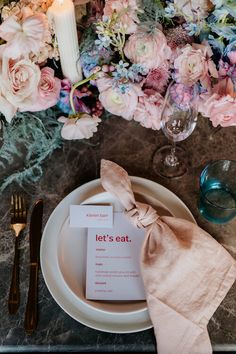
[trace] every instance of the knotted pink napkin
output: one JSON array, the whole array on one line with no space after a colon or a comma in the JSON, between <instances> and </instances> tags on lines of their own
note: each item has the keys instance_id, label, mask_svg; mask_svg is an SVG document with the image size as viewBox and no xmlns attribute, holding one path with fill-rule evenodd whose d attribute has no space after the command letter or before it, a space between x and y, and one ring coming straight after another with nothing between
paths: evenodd
<instances>
[{"instance_id":1,"label":"knotted pink napkin","mask_svg":"<svg viewBox=\"0 0 236 354\"><path fill-rule=\"evenodd\" d=\"M185 220L171 216L158 216L156 212L151 206L137 202L132 191L131 182L126 171L116 164L107 160L101 160L101 181L104 189L118 198L125 208L132 222L138 227L146 227L146 234L141 253L141 268L149 314L154 327L158 350L158 354L204 354L213 353L207 330L207 323L229 290L236 278L236 262L224 248L206 232L195 224Z\"/></svg>"}]
</instances>

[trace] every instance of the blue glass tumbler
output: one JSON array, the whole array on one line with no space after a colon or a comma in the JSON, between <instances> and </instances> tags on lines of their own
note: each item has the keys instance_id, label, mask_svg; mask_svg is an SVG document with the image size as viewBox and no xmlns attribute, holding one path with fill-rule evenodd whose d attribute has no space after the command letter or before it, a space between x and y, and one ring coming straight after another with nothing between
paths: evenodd
<instances>
[{"instance_id":1,"label":"blue glass tumbler","mask_svg":"<svg viewBox=\"0 0 236 354\"><path fill-rule=\"evenodd\" d=\"M206 166L201 173L200 178L200 187L199 210L202 216L209 221L219 224L223 224L228 222L233 219L236 215L236 161L228 160L216 160L206 165Z\"/></svg>"}]
</instances>

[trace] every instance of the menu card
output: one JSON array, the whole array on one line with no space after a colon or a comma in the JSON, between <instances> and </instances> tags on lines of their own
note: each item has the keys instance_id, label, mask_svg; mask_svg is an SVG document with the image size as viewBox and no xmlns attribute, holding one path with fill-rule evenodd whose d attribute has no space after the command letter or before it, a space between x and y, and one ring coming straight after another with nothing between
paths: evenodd
<instances>
[{"instance_id":1,"label":"menu card","mask_svg":"<svg viewBox=\"0 0 236 354\"><path fill-rule=\"evenodd\" d=\"M145 300L145 293L140 271L140 253L145 233L144 229L139 229L134 226L123 212L114 212L114 222L112 228L88 228L87 247L86 293L86 298L97 300Z\"/></svg>"}]
</instances>

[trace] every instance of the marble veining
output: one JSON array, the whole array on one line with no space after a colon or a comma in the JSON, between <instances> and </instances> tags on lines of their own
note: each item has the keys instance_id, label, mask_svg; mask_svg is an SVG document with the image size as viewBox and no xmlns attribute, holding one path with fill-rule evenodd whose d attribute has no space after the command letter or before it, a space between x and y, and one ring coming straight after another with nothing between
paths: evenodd
<instances>
[{"instance_id":1,"label":"marble veining","mask_svg":"<svg viewBox=\"0 0 236 354\"><path fill-rule=\"evenodd\" d=\"M55 151L44 164L44 175L38 183L29 187L22 188L27 196L29 211L35 200L40 197L44 199L44 216L43 225L45 225L50 215L59 202L69 193L83 183L99 177L100 159L104 158L112 160L124 167L130 175L144 177L160 183L172 191L183 200L192 212L199 225L214 237L236 258L236 219L225 225L215 225L204 220L199 214L197 209L198 189L198 178L201 170L208 161L221 158L236 159L236 127L221 129L215 134L208 121L202 118L198 122L196 129L188 139L180 143L188 153L190 166L188 174L178 179L169 180L156 176L152 169L151 159L156 148L167 142L161 131L156 132L142 127L136 123L116 117L104 121L99 127L99 132L87 143L76 141L65 142L62 148ZM0 212L0 319L0 352L46 352L50 351L61 352L87 352L91 351L104 352L156 352L156 346L154 334L152 329L136 333L124 334L113 334L94 330L79 323L66 314L55 301L48 290L41 273L39 277L39 320L37 330L30 336L26 335L23 325L29 279L29 245L28 224L20 240L20 278L21 300L20 308L16 315L12 316L8 315L7 302L13 258L14 237L9 227L10 217L9 212L11 192L18 187L12 185L1 195ZM208 327L213 347L216 351L236 350L236 284L234 284L210 321ZM0 171L2 177L8 171Z\"/></svg>"}]
</instances>

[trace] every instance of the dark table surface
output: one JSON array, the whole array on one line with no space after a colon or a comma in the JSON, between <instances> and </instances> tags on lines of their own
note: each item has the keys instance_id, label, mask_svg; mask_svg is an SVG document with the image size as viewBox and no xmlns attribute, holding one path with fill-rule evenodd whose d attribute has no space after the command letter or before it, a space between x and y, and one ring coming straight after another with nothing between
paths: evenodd
<instances>
[{"instance_id":1,"label":"dark table surface","mask_svg":"<svg viewBox=\"0 0 236 354\"><path fill-rule=\"evenodd\" d=\"M236 127L224 128L217 131L211 127L207 119L200 118L195 130L189 138L179 144L188 152L190 167L188 173L179 179L165 179L154 174L152 167L152 155L156 148L167 142L162 132L146 129L133 122L129 122L117 117L113 117L100 124L98 133L90 140L88 144L81 141L71 141L65 142L62 148L55 150L43 165L44 173L40 181L24 190L27 195L27 200L30 207L37 198L44 198L44 227L51 213L61 200L77 187L91 180L99 178L100 162L101 158L112 160L124 167L130 175L143 177L154 181L166 187L182 199L193 214L198 224L207 231L219 242L236 258L236 219L225 225L217 225L206 221L198 214L197 203L199 192L198 180L200 172L205 164L211 160L224 158L236 160ZM0 352L41 352L45 351L88 352L156 352L156 346L153 328L141 332L125 334L115 334L94 330L76 321L63 311L51 295L45 283L41 271L39 275L39 318L37 330L30 336L24 332L24 313L26 304L29 279L29 244L28 225L20 240L20 278L21 300L20 307L16 315L8 315L7 301L13 260L14 238L9 226L9 218L11 187L9 187L1 194L0 213L1 217L0 260ZM210 321L208 327L212 344L215 351L236 351L236 284L234 284Z\"/></svg>"}]
</instances>

